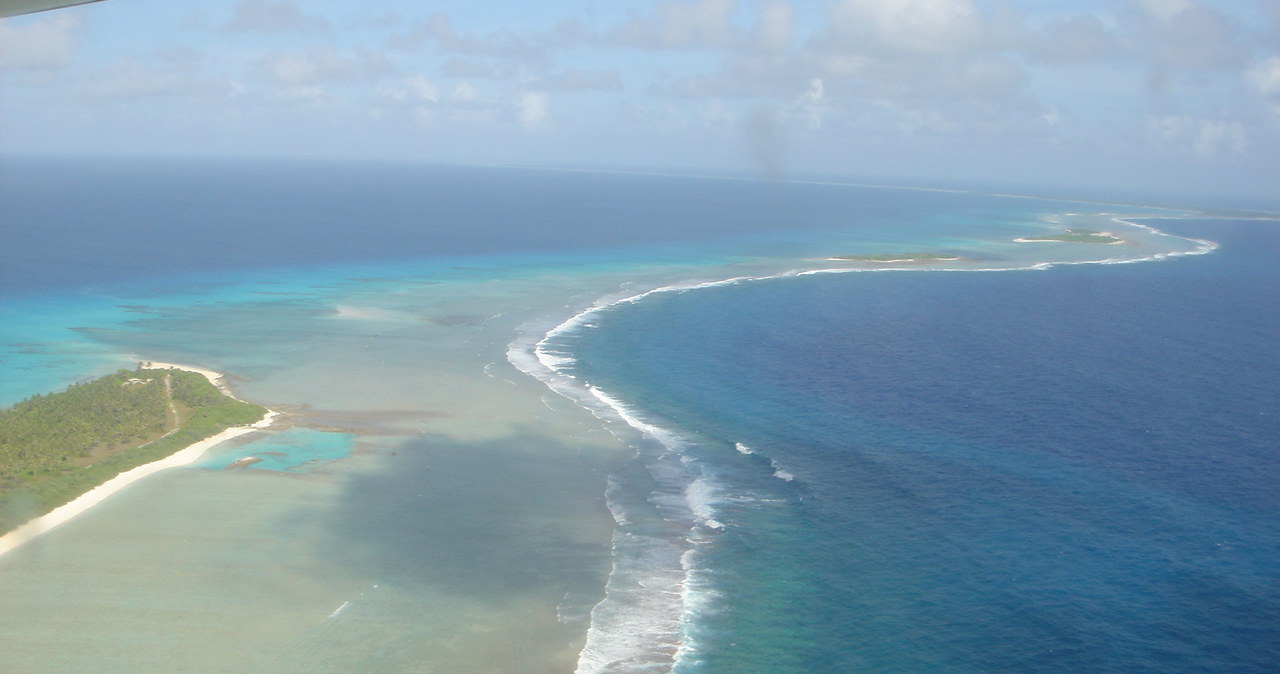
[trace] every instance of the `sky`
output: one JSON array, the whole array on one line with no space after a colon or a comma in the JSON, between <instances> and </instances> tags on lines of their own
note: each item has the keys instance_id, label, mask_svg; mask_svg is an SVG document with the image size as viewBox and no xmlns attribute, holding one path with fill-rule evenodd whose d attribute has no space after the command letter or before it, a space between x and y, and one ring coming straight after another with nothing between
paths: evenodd
<instances>
[{"instance_id":1,"label":"sky","mask_svg":"<svg viewBox=\"0 0 1280 674\"><path fill-rule=\"evenodd\" d=\"M1094 187L1276 198L1280 181L1280 0L561 0L557 2L265 0L109 0L90 5L0 20L0 157L21 153L279 157L723 171L778 178L816 175Z\"/></svg>"}]
</instances>

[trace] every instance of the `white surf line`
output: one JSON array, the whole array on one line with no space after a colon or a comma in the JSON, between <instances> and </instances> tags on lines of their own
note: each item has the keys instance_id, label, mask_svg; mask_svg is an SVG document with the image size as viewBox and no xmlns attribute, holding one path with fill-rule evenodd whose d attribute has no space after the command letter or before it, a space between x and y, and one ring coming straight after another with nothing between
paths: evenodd
<instances>
[{"instance_id":1,"label":"white surf line","mask_svg":"<svg viewBox=\"0 0 1280 674\"><path fill-rule=\"evenodd\" d=\"M838 273L855 273L879 271L999 271L1042 270L1061 265L1105 264L1122 264L1157 261L1175 257L1206 254L1218 248L1218 244L1212 241L1169 234L1149 225L1133 222L1125 218L1143 218L1141 215L1111 216L1114 222L1147 231L1152 234L1196 243L1195 250L1158 252L1136 258L1109 258L1082 260L1062 260L1039 262L1033 264L974 268L945 265L896 267L885 266L796 269L757 276L739 276L721 280L679 282L653 288L633 294L615 293L603 297L546 332L542 338L533 344L531 354L547 373L573 378L563 373L563 368L572 363L572 358L549 351L549 343L561 334L588 326L593 318L619 305L639 302L652 295L670 292L682 292L720 286L798 276ZM519 369L531 375L512 360L514 344L509 346L508 360ZM944 263L959 260L937 260ZM829 262L834 260L829 258L821 261ZM1184 218L1163 218L1177 220Z\"/></svg>"},{"instance_id":2,"label":"white surf line","mask_svg":"<svg viewBox=\"0 0 1280 674\"><path fill-rule=\"evenodd\" d=\"M1156 252L1140 257L1124 257L1078 260L1061 260L1040 262L1022 266L967 268L950 267L942 265L927 267L840 268L818 269L795 272L797 276L837 273L853 273L875 271L919 271L942 272L992 272L1038 270L1045 270L1060 266L1126 264L1162 261L1173 258L1208 254L1219 248L1219 244L1211 240L1189 237L1167 233L1152 226L1131 221L1127 218L1182 220L1190 218L1167 217L1163 218L1150 218L1140 215L1112 216L1111 220L1120 224L1144 230L1151 234L1190 242L1197 245L1193 250Z\"/></svg>"},{"instance_id":3,"label":"white surf line","mask_svg":"<svg viewBox=\"0 0 1280 674\"><path fill-rule=\"evenodd\" d=\"M269 409L262 419L250 425L228 428L215 435L192 444L164 458L131 469L121 473L65 504L42 516L33 519L0 537L0 557L11 551L83 514L112 496L138 481L160 471L193 463L202 457L207 450L226 441L270 426L279 414ZM153 363L163 369L172 368L193 371L203 375L226 393L225 388L219 384L222 374L211 370L167 363Z\"/></svg>"},{"instance_id":4,"label":"white surf line","mask_svg":"<svg viewBox=\"0 0 1280 674\"><path fill-rule=\"evenodd\" d=\"M535 338L527 341L520 337L508 345L508 361L517 369L541 381L553 391L581 405L598 418L605 420L595 402L612 412L611 416L665 446L675 433L639 419L622 402L596 386L580 381L563 370L574 362L573 356L555 352L549 343L566 332L592 327L596 316L623 304L635 303L658 293L686 291L755 281L829 273L855 273L885 271L930 271L943 272L1044 270L1061 265L1097 264L1121 264L1158 261L1181 256L1208 254L1220 246L1215 242L1170 234L1149 225L1129 221L1123 218L1158 218L1141 215L1120 216L1102 212L1118 224L1143 229L1153 234L1196 243L1194 250L1157 252L1141 257L1037 262L1032 264L976 268L945 266L856 267L799 269L757 276L739 276L721 280L677 282L638 292L617 292L605 295ZM597 612L611 599L606 587L606 596L592 609L586 644L580 653L577 672L583 674L601 671L608 664L600 660L602 647L597 641L616 635L601 633L596 622ZM691 612L687 590L691 572L687 561L696 549L690 548L681 557L682 580L678 622L683 625ZM682 634L672 663L675 668L694 648ZM774 477L784 481L792 481L796 478L771 459ZM1187 217L1165 217L1161 219L1181 220L1194 216L1184 209L1164 209L1187 212ZM615 557L610 575L610 582L618 570L618 561ZM744 445L737 443L738 452L753 453ZM627 525L614 513L617 528ZM571 390L577 388L587 395L574 395Z\"/></svg>"},{"instance_id":5,"label":"white surf line","mask_svg":"<svg viewBox=\"0 0 1280 674\"><path fill-rule=\"evenodd\" d=\"M326 621L331 620L341 615L356 602L361 600L371 591L375 591L379 589L379 584L374 584L367 590L361 592L354 600L346 600L326 617Z\"/></svg>"},{"instance_id":6,"label":"white surf line","mask_svg":"<svg viewBox=\"0 0 1280 674\"><path fill-rule=\"evenodd\" d=\"M1185 218L1135 215L1121 216L1112 216L1112 221L1144 230L1155 235L1179 238L1196 243L1198 246L1197 250L1183 253L1174 253L1166 254L1165 257L1181 255L1196 255L1209 253L1220 247L1218 243L1210 240L1169 234L1153 226L1133 221L1137 219L1144 219L1171 220L1176 221L1196 218ZM1157 254L1153 259L1165 259ZM1268 220L1271 218L1257 218L1261 220Z\"/></svg>"}]
</instances>

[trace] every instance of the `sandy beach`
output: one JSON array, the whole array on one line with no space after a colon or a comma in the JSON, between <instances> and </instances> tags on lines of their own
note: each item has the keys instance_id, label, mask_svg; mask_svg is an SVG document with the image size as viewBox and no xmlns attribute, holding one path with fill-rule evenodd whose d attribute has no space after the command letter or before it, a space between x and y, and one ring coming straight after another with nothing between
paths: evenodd
<instances>
[{"instance_id":1,"label":"sandy beach","mask_svg":"<svg viewBox=\"0 0 1280 674\"><path fill-rule=\"evenodd\" d=\"M203 375L213 385L224 394L234 399L239 400L223 382L224 376L222 373L208 369L190 365L155 361L139 360L144 369L177 369L194 372Z\"/></svg>"},{"instance_id":2,"label":"sandy beach","mask_svg":"<svg viewBox=\"0 0 1280 674\"><path fill-rule=\"evenodd\" d=\"M939 257L906 257L887 259L861 258L855 256L853 257L829 257L824 259L828 261L846 263L851 262L881 264L924 263L959 261L960 257L953 256Z\"/></svg>"},{"instance_id":3,"label":"sandy beach","mask_svg":"<svg viewBox=\"0 0 1280 674\"><path fill-rule=\"evenodd\" d=\"M1089 232L1089 234L1101 237L1112 237L1115 241L1099 242L1087 242L1096 245L1114 245L1123 244L1128 242L1114 233L1109 231L1099 231L1095 232ZM1020 237L1011 240L1017 243L1053 243L1072 242L1068 240L1053 238Z\"/></svg>"},{"instance_id":4,"label":"sandy beach","mask_svg":"<svg viewBox=\"0 0 1280 674\"><path fill-rule=\"evenodd\" d=\"M140 480L162 470L194 463L209 449L223 442L270 426L279 413L268 410L267 414L259 421L251 425L228 428L213 436L190 445L162 459L142 465L121 473L70 502L32 520L12 531L0 537L0 556L88 511L108 498ZM147 369L179 369L195 372L204 376L216 387L228 396L235 398L222 382L223 375L215 371L188 365L142 361L148 363Z\"/></svg>"}]
</instances>

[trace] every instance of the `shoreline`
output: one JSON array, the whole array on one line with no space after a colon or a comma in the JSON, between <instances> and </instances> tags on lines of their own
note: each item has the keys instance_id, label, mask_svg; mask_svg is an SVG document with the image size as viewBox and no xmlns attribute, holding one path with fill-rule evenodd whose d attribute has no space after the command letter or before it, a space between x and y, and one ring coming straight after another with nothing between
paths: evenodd
<instances>
[{"instance_id":1,"label":"shoreline","mask_svg":"<svg viewBox=\"0 0 1280 674\"><path fill-rule=\"evenodd\" d=\"M167 469L191 464L200 459L206 451L223 442L270 426L280 414L268 409L262 419L250 425L230 427L214 435L187 446L161 459L135 467L121 473L50 512L29 521L0 537L0 557L79 516L143 478ZM220 391L237 400L222 383L222 373L198 367L169 363L142 361L148 363L147 369L178 369L195 372L204 376Z\"/></svg>"},{"instance_id":2,"label":"shoreline","mask_svg":"<svg viewBox=\"0 0 1280 674\"><path fill-rule=\"evenodd\" d=\"M655 608L653 604L640 604L623 592L628 586L621 582L617 583L616 594L613 576L627 571L630 586L641 586L650 591L654 591L647 582L636 582L635 577L645 578L636 571L622 566L628 559L641 558L628 549L622 549L626 555L615 552L614 574L609 577L608 593L593 612L587 645L582 652L578 672L593 672L608 669L611 663L630 658L632 662L641 661L648 663L661 655L667 653L664 649L670 645L662 639L666 636L655 629L652 634L646 634L636 626L661 625L657 618L645 612ZM699 570L697 553L690 555L691 563L668 569L673 573L684 573L683 589L690 594L701 592L705 594L683 602L684 614L680 616L680 630L675 631L683 637L675 656L675 665L679 665L683 656L685 662L712 662L703 656L707 653L732 653L729 636L713 641L706 648L706 653L699 653L699 645L693 640L699 633L695 628L699 627L698 620L706 621L705 633L719 637L724 624L718 613L733 611L736 607L721 597L734 597L723 585L715 585L719 578L732 577L730 573L735 570L728 562L737 562L735 558L721 557L712 557L704 564L712 569L704 588L701 583L693 582L693 573ZM556 373L556 364L572 364L577 356L571 342L553 339L566 333L606 324L596 319L596 315L617 306L638 301L642 298L665 289L657 289L628 298L620 299L606 305L603 299L564 321L547 332L545 337L535 345L533 352L535 359L545 365L549 371L544 381L561 381L572 383L575 377L573 370ZM1172 252L1166 247L1164 252L1149 254L1131 259L1078 261L1051 263L1044 262L1022 268L1027 269L1042 269L1059 265L1129 263L1170 259L1176 256L1186 256L1206 254L1218 248L1218 244L1201 238L1161 232L1164 236L1178 237L1174 239L1140 239L1133 244L1144 246L1133 250L1143 253L1145 247L1175 242L1179 238L1195 244L1194 248L1184 252ZM660 419L654 422L643 417L646 396L631 396L630 400L639 401L640 405L624 408L623 399L612 397L598 386L612 386L599 381L591 381L590 370L582 370L588 374L578 374L578 381L584 386L599 400L614 408L618 417L644 435L656 435L648 429L654 428L653 423L663 423ZM742 492L725 489L726 494L710 494L723 497L725 505L713 504L726 509L744 508L735 497L740 497ZM1083 253L1095 258L1110 255L1113 249L1102 248L1097 250L1087 250ZM1120 221L1137 228L1128 235L1139 233L1138 229L1153 232L1159 231L1150 225ZM624 609L638 615L641 619L625 623L618 616L623 614ZM776 462L772 464L774 476L784 480L790 480ZM734 439L732 435L725 433L711 439L717 442ZM619 530L624 531L629 521L624 517L618 519ZM747 454L750 450L739 442L737 451ZM1203 231L1212 237L1212 230L1186 228L1191 231ZM626 538L619 536L617 540L619 549ZM684 287L672 286L670 290L683 291ZM652 335L644 335L650 343L654 342ZM757 521L772 524L773 520L762 519ZM1103 245L1117 245L1124 242L1117 241ZM646 645L650 647L649 653L641 650ZM690 287L703 287L713 285L709 283ZM649 322L657 323L657 319L649 316ZM690 500L690 492L686 490L686 500ZM679 493L668 489L664 494ZM1118 251L1117 255L1125 254L1129 251ZM588 352L582 352L582 359L586 358ZM650 410L662 408L648 405ZM628 494L629 498L639 500L636 496ZM737 523L726 519L732 527ZM610 487L615 488L611 475ZM1039 257L1045 260L1051 253ZM722 560L726 561L725 565L716 564ZM1030 239L1027 243L1042 242ZM716 591L724 591L717 598ZM629 326L628 322L615 325ZM696 429L700 428L695 425L686 427ZM695 610L687 609L691 603ZM708 451L711 456L717 456L714 452ZM671 426L678 433L679 427ZM600 328L619 330L624 328ZM525 358L523 362L529 362L531 358ZM666 588L657 588L659 593ZM714 451L721 452L718 446ZM697 484L696 479L690 486ZM657 472L650 471L656 477ZM634 368L634 363L627 363ZM558 374L561 379L554 379ZM620 381L627 381L624 376ZM668 665L665 659L662 664Z\"/></svg>"},{"instance_id":3,"label":"shoreline","mask_svg":"<svg viewBox=\"0 0 1280 674\"><path fill-rule=\"evenodd\" d=\"M177 369L201 374L216 388L225 395L236 400L241 400L232 393L230 389L223 384L224 374L210 369L190 365L166 362L142 360L138 359L142 369L155 369L159 370L170 369Z\"/></svg>"},{"instance_id":4,"label":"shoreline","mask_svg":"<svg viewBox=\"0 0 1280 674\"><path fill-rule=\"evenodd\" d=\"M1011 240L1016 243L1084 243L1094 245L1115 245L1124 244L1129 242L1105 231L1098 234L1110 236L1118 239L1114 241L1100 242L1082 242L1058 239L1036 238L1030 238L1020 237Z\"/></svg>"},{"instance_id":5,"label":"shoreline","mask_svg":"<svg viewBox=\"0 0 1280 674\"><path fill-rule=\"evenodd\" d=\"M656 452L639 452L636 457L647 463L659 463L663 454L683 455L684 439L679 429L661 426L643 419L642 410L567 371L576 361L576 355L554 343L556 338L592 325L594 317L622 305L636 303L658 293L679 292L758 281L819 274L917 270L997 272L1046 269L1059 266L1153 262L1176 257L1207 254L1219 247L1214 241L1164 233L1154 227L1114 217L1114 222L1196 244L1191 250L1165 250L1136 257L1046 261L1005 266L963 267L952 264L932 267L920 262L961 262L962 258L943 259L859 260L855 262L891 262L901 266L875 265L797 269L769 274L737 276L711 281L682 281L634 292L611 293L598 298L544 332L510 342L507 362L603 421L621 423L631 428L641 440L662 448ZM659 658L673 668L696 655L697 644L684 631L695 619L696 608L707 601L689 582L699 572L696 559L697 543L707 530L721 530L725 525L715 520L715 505L695 501L695 492L712 500L724 496L699 477L683 486L687 532L671 541L682 550L677 564L665 569L671 574L659 577L633 566L620 566L615 538L614 567L606 581L605 595L592 610L585 643L579 655L577 672L595 671L611 663ZM618 609L629 601L628 583L638 583L652 591L656 588L668 601L647 603L628 612ZM606 500L616 523L615 533L627 529L630 520L623 505ZM789 482L795 477L773 464L773 476ZM819 262L854 262L830 256ZM627 549L637 559L644 558L640 550ZM632 544L643 547L643 540Z\"/></svg>"},{"instance_id":6,"label":"shoreline","mask_svg":"<svg viewBox=\"0 0 1280 674\"><path fill-rule=\"evenodd\" d=\"M950 262L959 261L963 258L956 256L924 257L906 257L887 259L877 259L868 257L850 256L845 257L841 256L824 258L826 261L883 264L892 264L907 263L920 264L934 262Z\"/></svg>"}]
</instances>

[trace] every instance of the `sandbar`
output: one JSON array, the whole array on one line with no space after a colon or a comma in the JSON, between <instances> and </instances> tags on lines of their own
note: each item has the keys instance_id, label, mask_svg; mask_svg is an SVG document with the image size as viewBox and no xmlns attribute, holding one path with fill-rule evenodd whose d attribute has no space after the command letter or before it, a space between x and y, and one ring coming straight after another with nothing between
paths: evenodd
<instances>
[{"instance_id":1,"label":"sandbar","mask_svg":"<svg viewBox=\"0 0 1280 674\"><path fill-rule=\"evenodd\" d=\"M915 264L932 262L955 261L962 259L957 256L929 253L920 254L878 254L842 256L835 256L826 259L833 261L846 262L858 262L882 264L897 263L911 263Z\"/></svg>"},{"instance_id":2,"label":"sandbar","mask_svg":"<svg viewBox=\"0 0 1280 674\"><path fill-rule=\"evenodd\" d=\"M1099 245L1114 245L1127 243L1124 239L1111 232L1103 231L1069 229L1063 233L1034 237L1020 237L1012 240L1017 243L1083 243Z\"/></svg>"}]
</instances>

